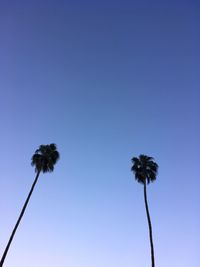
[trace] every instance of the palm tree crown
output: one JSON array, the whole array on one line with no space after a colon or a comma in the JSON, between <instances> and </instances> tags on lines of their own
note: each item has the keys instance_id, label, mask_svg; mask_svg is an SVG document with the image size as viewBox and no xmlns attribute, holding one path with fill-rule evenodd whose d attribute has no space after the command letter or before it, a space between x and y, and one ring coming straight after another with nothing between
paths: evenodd
<instances>
[{"instance_id":1,"label":"palm tree crown","mask_svg":"<svg viewBox=\"0 0 200 267\"><path fill-rule=\"evenodd\" d=\"M158 171L158 167L157 163L152 160L154 160L153 158L142 154L142 155L139 156L139 158L135 157L132 158L132 161L133 165L131 169L135 174L135 179L140 183L144 184L147 182L148 184L156 180L156 176Z\"/></svg>"},{"instance_id":2,"label":"palm tree crown","mask_svg":"<svg viewBox=\"0 0 200 267\"><path fill-rule=\"evenodd\" d=\"M34 155L32 157L31 165L34 166L35 166L35 171L38 172L42 171L43 173L47 172L51 172L54 170L54 166L58 160L60 156L59 157L59 153L55 144L52 144L48 145L40 145L39 149L36 150Z\"/></svg>"}]
</instances>

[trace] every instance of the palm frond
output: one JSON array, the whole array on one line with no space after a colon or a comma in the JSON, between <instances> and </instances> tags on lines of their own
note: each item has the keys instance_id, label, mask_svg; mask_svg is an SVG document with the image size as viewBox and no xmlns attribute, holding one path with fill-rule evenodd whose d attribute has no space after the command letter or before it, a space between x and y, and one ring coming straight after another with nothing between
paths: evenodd
<instances>
[{"instance_id":1,"label":"palm frond","mask_svg":"<svg viewBox=\"0 0 200 267\"><path fill-rule=\"evenodd\" d=\"M36 172L41 171L45 173L46 172L52 172L54 169L54 165L56 164L60 157L59 152L56 150L57 148L55 144L52 144L48 145L41 145L40 144L39 149L36 150L34 155L32 157L31 165L34 166L35 166L35 170Z\"/></svg>"},{"instance_id":2,"label":"palm frond","mask_svg":"<svg viewBox=\"0 0 200 267\"><path fill-rule=\"evenodd\" d=\"M135 178L138 182L143 184L152 182L156 180L156 178L158 170L158 165L154 160L154 158L143 154L142 154L137 158L138 157L133 157L132 160L133 165L131 168L131 172L132 170L135 175Z\"/></svg>"}]
</instances>

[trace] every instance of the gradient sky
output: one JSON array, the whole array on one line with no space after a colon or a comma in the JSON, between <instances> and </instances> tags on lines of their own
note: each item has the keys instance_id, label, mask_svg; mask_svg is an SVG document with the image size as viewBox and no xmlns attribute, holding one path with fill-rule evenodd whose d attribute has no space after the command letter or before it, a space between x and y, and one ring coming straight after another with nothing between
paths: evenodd
<instances>
[{"instance_id":1,"label":"gradient sky","mask_svg":"<svg viewBox=\"0 0 200 267\"><path fill-rule=\"evenodd\" d=\"M40 144L56 143L61 156L53 174L41 175L24 217L12 244L4 267L150 267L150 252L147 223L143 198L143 187L136 182L130 170L132 157L143 153L154 157L160 167L157 181L148 187L148 196L153 228L157 267L199 267L200 257L199 251L200 237L200 192L199 167L200 131L199 120L200 80L199 76L200 66L200 6L197 1L120 1L68 0L70 1L20 0L16 1L2 0L0 4L0 114L1 130L0 229L0 253L2 254L11 231L15 223L34 178L34 170L30 165L31 156Z\"/></svg>"}]
</instances>

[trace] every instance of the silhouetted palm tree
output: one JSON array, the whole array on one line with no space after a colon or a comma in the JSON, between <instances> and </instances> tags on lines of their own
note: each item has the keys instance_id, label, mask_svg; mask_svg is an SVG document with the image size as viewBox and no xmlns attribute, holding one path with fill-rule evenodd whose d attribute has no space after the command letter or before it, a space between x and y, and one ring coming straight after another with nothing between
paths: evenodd
<instances>
[{"instance_id":1,"label":"silhouetted palm tree","mask_svg":"<svg viewBox=\"0 0 200 267\"><path fill-rule=\"evenodd\" d=\"M41 172L45 173L46 172L51 172L54 170L54 166L58 160L59 158L59 152L58 152L55 144L51 144L49 145L42 145L36 150L34 155L32 156L32 160L31 165L36 167L35 168L36 176L31 188L31 189L25 202L18 219L14 228L12 232L4 252L0 262L0 267L2 267L8 251L16 231L24 214L24 213L29 201L35 186L38 180L39 176Z\"/></svg>"},{"instance_id":2,"label":"silhouetted palm tree","mask_svg":"<svg viewBox=\"0 0 200 267\"><path fill-rule=\"evenodd\" d=\"M151 250L151 255L152 267L155 267L154 250L152 232L152 228L149 211L147 199L146 186L148 184L156 180L156 176L158 171L158 167L157 163L155 163L153 158L145 155L140 155L139 158L133 157L132 160L133 165L131 169L134 173L135 175L135 179L140 183L144 185L144 198L146 211L149 229L149 233Z\"/></svg>"}]
</instances>

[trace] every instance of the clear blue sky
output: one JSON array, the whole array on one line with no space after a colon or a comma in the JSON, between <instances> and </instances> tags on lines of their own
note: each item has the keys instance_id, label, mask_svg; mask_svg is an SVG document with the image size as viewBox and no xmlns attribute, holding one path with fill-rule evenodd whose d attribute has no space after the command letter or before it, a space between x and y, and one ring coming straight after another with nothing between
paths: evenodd
<instances>
[{"instance_id":1,"label":"clear blue sky","mask_svg":"<svg viewBox=\"0 0 200 267\"><path fill-rule=\"evenodd\" d=\"M200 131L199 120L200 80L199 76L200 66L200 16L200 6L197 1L69 1L46 1L42 0L18 1L3 0L0 4L0 114L1 130L0 229L0 253L2 253L34 178L34 170L30 165L31 156L40 144L56 143L61 154L61 158L53 174L46 174L41 176L28 208L10 249L6 262L4 267L150 267L150 253L147 223L144 206L142 186L136 182L130 170L132 157L143 153L154 157L160 167L157 181L148 187L149 205L152 219L157 267L199 267L200 219L200 192L199 167Z\"/></svg>"}]
</instances>

